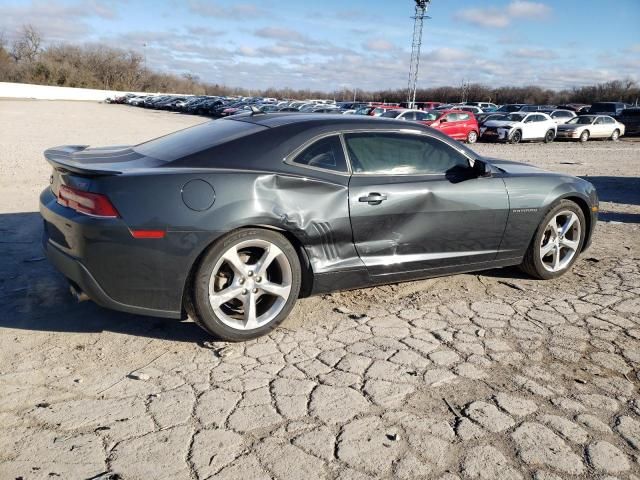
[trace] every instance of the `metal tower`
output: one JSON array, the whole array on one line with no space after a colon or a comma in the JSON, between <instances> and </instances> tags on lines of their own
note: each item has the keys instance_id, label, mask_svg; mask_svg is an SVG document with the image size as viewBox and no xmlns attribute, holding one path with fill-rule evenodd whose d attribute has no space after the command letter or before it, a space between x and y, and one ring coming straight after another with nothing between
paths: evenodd
<instances>
[{"instance_id":1,"label":"metal tower","mask_svg":"<svg viewBox=\"0 0 640 480\"><path fill-rule=\"evenodd\" d=\"M417 84L422 36L424 18L430 18L426 15L427 7L431 0L415 0L415 8L414 23L411 60L410 67L408 85L408 96L407 101L409 108L413 108L415 103Z\"/></svg>"}]
</instances>

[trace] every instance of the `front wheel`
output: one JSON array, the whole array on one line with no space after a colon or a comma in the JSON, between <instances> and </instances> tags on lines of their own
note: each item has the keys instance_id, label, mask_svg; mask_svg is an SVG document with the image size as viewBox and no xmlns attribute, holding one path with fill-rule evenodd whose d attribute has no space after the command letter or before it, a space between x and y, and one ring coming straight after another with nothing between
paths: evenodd
<instances>
[{"instance_id":1,"label":"front wheel","mask_svg":"<svg viewBox=\"0 0 640 480\"><path fill-rule=\"evenodd\" d=\"M199 326L220 339L230 341L245 341L268 333L285 319L295 304L301 285L301 266L296 250L285 237L276 232L262 229L241 229L225 236L211 246L200 263L194 279L192 293L185 303L188 313Z\"/></svg>"},{"instance_id":2,"label":"front wheel","mask_svg":"<svg viewBox=\"0 0 640 480\"><path fill-rule=\"evenodd\" d=\"M558 277L566 272L576 260L581 250L584 241L586 224L584 214L577 204L568 200L560 200L547 214L539 226L521 264L521 269L533 277L541 279L550 279Z\"/></svg>"},{"instance_id":3,"label":"front wheel","mask_svg":"<svg viewBox=\"0 0 640 480\"><path fill-rule=\"evenodd\" d=\"M544 143L552 143L555 138L555 134L553 130L548 130L545 135L544 139Z\"/></svg>"},{"instance_id":4,"label":"front wheel","mask_svg":"<svg viewBox=\"0 0 640 480\"><path fill-rule=\"evenodd\" d=\"M470 131L467 136L467 141L469 144L473 144L477 142L478 137L478 133L475 131Z\"/></svg>"},{"instance_id":5,"label":"front wheel","mask_svg":"<svg viewBox=\"0 0 640 480\"><path fill-rule=\"evenodd\" d=\"M612 134L610 138L613 141L618 141L620 136L620 131L616 129Z\"/></svg>"},{"instance_id":6,"label":"front wheel","mask_svg":"<svg viewBox=\"0 0 640 480\"><path fill-rule=\"evenodd\" d=\"M520 143L522 139L522 133L518 130L516 130L512 135L511 139L511 143L516 144Z\"/></svg>"},{"instance_id":7,"label":"front wheel","mask_svg":"<svg viewBox=\"0 0 640 480\"><path fill-rule=\"evenodd\" d=\"M582 132L579 138L580 142L585 143L583 142L587 142L590 136L590 134L588 130L586 130Z\"/></svg>"}]
</instances>

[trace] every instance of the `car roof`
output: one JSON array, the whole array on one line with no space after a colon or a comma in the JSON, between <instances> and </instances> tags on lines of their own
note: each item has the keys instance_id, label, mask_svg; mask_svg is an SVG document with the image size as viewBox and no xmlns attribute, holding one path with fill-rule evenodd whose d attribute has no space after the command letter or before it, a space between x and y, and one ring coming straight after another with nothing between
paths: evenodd
<instances>
[{"instance_id":1,"label":"car roof","mask_svg":"<svg viewBox=\"0 0 640 480\"><path fill-rule=\"evenodd\" d=\"M278 127L287 125L307 123L311 126L316 127L335 125L339 124L345 126L356 128L369 128L374 125L379 126L381 122L387 122L386 126L390 128L398 127L407 128L407 122L403 121L386 118L380 118L363 115L322 114L298 112L291 112L279 113L239 115L222 120L227 121L231 120L247 122L270 128ZM416 128L420 124L415 124Z\"/></svg>"}]
</instances>

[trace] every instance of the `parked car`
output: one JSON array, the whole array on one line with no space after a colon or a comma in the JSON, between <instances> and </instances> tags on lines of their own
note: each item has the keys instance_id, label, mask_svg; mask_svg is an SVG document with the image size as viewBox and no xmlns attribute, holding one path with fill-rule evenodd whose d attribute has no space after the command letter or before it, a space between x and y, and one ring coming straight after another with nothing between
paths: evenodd
<instances>
[{"instance_id":1,"label":"parked car","mask_svg":"<svg viewBox=\"0 0 640 480\"><path fill-rule=\"evenodd\" d=\"M499 108L494 103L488 102L466 102L465 105L470 106L475 106L480 108L484 112L493 112L497 110Z\"/></svg>"},{"instance_id":2,"label":"parked car","mask_svg":"<svg viewBox=\"0 0 640 480\"><path fill-rule=\"evenodd\" d=\"M524 140L531 141L542 140L546 143L552 142L555 138L558 126L553 119L544 113L536 113L514 112L501 119L487 121L480 130L481 138L485 140L518 143Z\"/></svg>"},{"instance_id":3,"label":"parked car","mask_svg":"<svg viewBox=\"0 0 640 480\"><path fill-rule=\"evenodd\" d=\"M432 111L436 118L432 120L426 120L421 122L439 130L454 139L468 142L472 144L476 142L479 137L479 128L476 119L472 113L459 110L446 110L442 111Z\"/></svg>"},{"instance_id":4,"label":"parked car","mask_svg":"<svg viewBox=\"0 0 640 480\"><path fill-rule=\"evenodd\" d=\"M456 107L459 110L470 112L476 115L483 113L484 113L482 108L476 106L470 105L463 105Z\"/></svg>"},{"instance_id":5,"label":"parked car","mask_svg":"<svg viewBox=\"0 0 640 480\"><path fill-rule=\"evenodd\" d=\"M380 118L394 118L398 120L416 121L422 122L436 120L437 116L434 112L429 112L413 109L395 109L393 110L389 110L380 115Z\"/></svg>"},{"instance_id":6,"label":"parked car","mask_svg":"<svg viewBox=\"0 0 640 480\"><path fill-rule=\"evenodd\" d=\"M625 135L635 135L640 134L640 108L636 107L631 108L627 108L622 111L618 118L620 123L624 124L625 128Z\"/></svg>"},{"instance_id":7,"label":"parked car","mask_svg":"<svg viewBox=\"0 0 640 480\"><path fill-rule=\"evenodd\" d=\"M560 109L548 111L543 112L546 113L558 124L563 124L577 116L576 113L570 110Z\"/></svg>"},{"instance_id":8,"label":"parked car","mask_svg":"<svg viewBox=\"0 0 640 480\"><path fill-rule=\"evenodd\" d=\"M424 110L431 110L436 108L443 104L441 102L429 101L418 101L413 104L413 109ZM398 105L402 108L409 108L409 102L402 102Z\"/></svg>"},{"instance_id":9,"label":"parked car","mask_svg":"<svg viewBox=\"0 0 640 480\"><path fill-rule=\"evenodd\" d=\"M40 211L44 221L43 246L50 262L70 280L71 290L79 300L89 298L102 306L131 313L180 319L188 315L204 329L221 340L244 341L268 333L284 320L299 297L456 273L516 265L535 278L553 279L567 272L590 243L597 220L598 201L595 187L586 180L542 170L527 164L485 158L439 132L416 123L327 114L250 114L205 123L131 147L90 148L85 145L61 146L43 152L53 169L50 183L40 195Z\"/></svg>"},{"instance_id":10,"label":"parked car","mask_svg":"<svg viewBox=\"0 0 640 480\"><path fill-rule=\"evenodd\" d=\"M592 138L608 138L616 142L619 137L625 134L625 125L615 120L613 117L605 115L582 115L570 120L565 124L558 126L558 138L579 140L585 142Z\"/></svg>"},{"instance_id":11,"label":"parked car","mask_svg":"<svg viewBox=\"0 0 640 480\"><path fill-rule=\"evenodd\" d=\"M517 112L521 110L521 108L525 106L527 104L504 104L497 109L496 112L506 113Z\"/></svg>"},{"instance_id":12,"label":"parked car","mask_svg":"<svg viewBox=\"0 0 640 480\"><path fill-rule=\"evenodd\" d=\"M620 102L597 102L592 104L587 113L593 115L608 115L614 117L614 118L621 114L623 110L627 107L627 104Z\"/></svg>"},{"instance_id":13,"label":"parked car","mask_svg":"<svg viewBox=\"0 0 640 480\"><path fill-rule=\"evenodd\" d=\"M504 119L508 114L504 113L492 112L484 112L475 116L478 123L479 127L482 127L487 121L492 120Z\"/></svg>"},{"instance_id":14,"label":"parked car","mask_svg":"<svg viewBox=\"0 0 640 480\"><path fill-rule=\"evenodd\" d=\"M558 109L562 109L569 110L576 112L577 114L584 113L588 113L585 111L591 107L591 105L587 104L569 103L571 104L559 105L557 107Z\"/></svg>"},{"instance_id":15,"label":"parked car","mask_svg":"<svg viewBox=\"0 0 640 480\"><path fill-rule=\"evenodd\" d=\"M552 105L539 105L527 104L527 105L520 106L522 107L517 111L524 112L547 112L552 111L556 109L556 106Z\"/></svg>"}]
</instances>

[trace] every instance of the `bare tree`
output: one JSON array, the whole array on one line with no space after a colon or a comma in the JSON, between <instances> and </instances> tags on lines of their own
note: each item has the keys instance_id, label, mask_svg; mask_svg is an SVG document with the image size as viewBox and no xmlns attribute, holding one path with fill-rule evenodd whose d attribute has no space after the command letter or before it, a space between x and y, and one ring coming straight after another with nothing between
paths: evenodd
<instances>
[{"instance_id":1,"label":"bare tree","mask_svg":"<svg viewBox=\"0 0 640 480\"><path fill-rule=\"evenodd\" d=\"M12 46L11 55L17 62L24 61L33 62L41 50L42 38L39 32L31 25L23 25L20 36L14 41Z\"/></svg>"}]
</instances>

